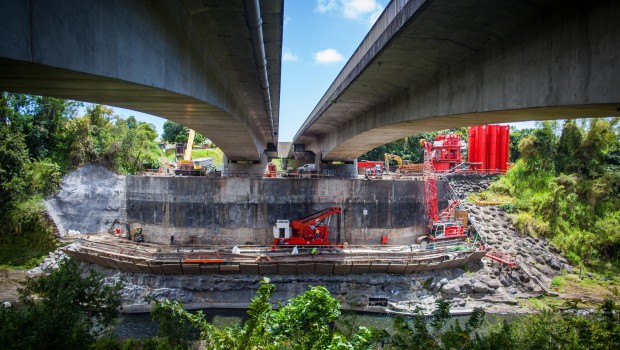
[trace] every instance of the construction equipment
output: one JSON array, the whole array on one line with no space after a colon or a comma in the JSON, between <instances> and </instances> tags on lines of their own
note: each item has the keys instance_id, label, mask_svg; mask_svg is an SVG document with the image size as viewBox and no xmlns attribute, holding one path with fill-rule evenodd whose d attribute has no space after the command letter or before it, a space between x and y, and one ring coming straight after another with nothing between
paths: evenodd
<instances>
[{"instance_id":1,"label":"construction equipment","mask_svg":"<svg viewBox=\"0 0 620 350\"><path fill-rule=\"evenodd\" d=\"M189 129L189 132L187 144L183 157L183 160L180 161L175 169L175 175L186 176L205 176L208 171L207 170L211 171L213 167L213 163L212 158L209 166L208 158L192 161L192 152L195 135L195 131L193 129ZM200 163L201 160L204 164Z\"/></svg>"},{"instance_id":2,"label":"construction equipment","mask_svg":"<svg viewBox=\"0 0 620 350\"><path fill-rule=\"evenodd\" d=\"M110 226L109 232L119 237L124 238L136 242L144 242L144 238L143 231L141 226L137 226L131 229L129 223L115 219ZM126 229L123 232L122 228Z\"/></svg>"},{"instance_id":3,"label":"construction equipment","mask_svg":"<svg viewBox=\"0 0 620 350\"><path fill-rule=\"evenodd\" d=\"M206 168L200 165L196 165L193 161L189 160L181 160L178 164L174 171L175 175L184 176L202 176L206 175Z\"/></svg>"},{"instance_id":4,"label":"construction equipment","mask_svg":"<svg viewBox=\"0 0 620 350\"><path fill-rule=\"evenodd\" d=\"M466 146L465 142L461 139L461 135L450 132L451 133L437 135L431 145L431 160L434 172L448 172L463 163L462 154L461 150L465 148Z\"/></svg>"},{"instance_id":5,"label":"construction equipment","mask_svg":"<svg viewBox=\"0 0 620 350\"><path fill-rule=\"evenodd\" d=\"M390 168L390 161L394 159L397 163L396 172L399 173L406 173L421 172L423 167L421 164L413 164L408 160L403 160L400 156L392 154L385 153L385 168L388 172Z\"/></svg>"},{"instance_id":6,"label":"construction equipment","mask_svg":"<svg viewBox=\"0 0 620 350\"><path fill-rule=\"evenodd\" d=\"M291 220L277 220L276 224L273 228L274 240L274 245L333 245L328 239L329 233L329 222L332 216L338 214L342 211L340 207L330 207L302 218Z\"/></svg>"},{"instance_id":7,"label":"construction equipment","mask_svg":"<svg viewBox=\"0 0 620 350\"><path fill-rule=\"evenodd\" d=\"M264 177L269 178L275 178L277 175L277 166L275 163L271 162L267 164L267 170L264 176Z\"/></svg>"},{"instance_id":8,"label":"construction equipment","mask_svg":"<svg viewBox=\"0 0 620 350\"><path fill-rule=\"evenodd\" d=\"M378 161L358 160L357 165L358 175L363 175L366 177L377 178L381 178L381 174L385 171L384 162Z\"/></svg>"},{"instance_id":9,"label":"construction equipment","mask_svg":"<svg viewBox=\"0 0 620 350\"><path fill-rule=\"evenodd\" d=\"M453 199L448 206L439 215L438 211L437 180L434 163L435 156L432 143L422 139L419 144L424 148L424 169L423 167L424 183L425 209L428 221L428 235L418 238L419 243L427 239L433 241L439 240L463 238L467 237L464 228L463 223L452 219L454 211L459 207L460 203L459 199Z\"/></svg>"}]
</instances>

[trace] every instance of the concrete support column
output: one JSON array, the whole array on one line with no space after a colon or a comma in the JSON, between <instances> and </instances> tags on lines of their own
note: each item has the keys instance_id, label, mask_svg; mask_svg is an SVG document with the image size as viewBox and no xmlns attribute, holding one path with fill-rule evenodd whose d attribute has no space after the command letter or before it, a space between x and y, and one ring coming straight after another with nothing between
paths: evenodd
<instances>
[{"instance_id":1,"label":"concrete support column","mask_svg":"<svg viewBox=\"0 0 620 350\"><path fill-rule=\"evenodd\" d=\"M263 152L260 157L260 161L251 161L237 160L239 161L229 160L224 154L223 158L222 171L222 177L261 177L265 174L268 161L267 155Z\"/></svg>"}]
</instances>

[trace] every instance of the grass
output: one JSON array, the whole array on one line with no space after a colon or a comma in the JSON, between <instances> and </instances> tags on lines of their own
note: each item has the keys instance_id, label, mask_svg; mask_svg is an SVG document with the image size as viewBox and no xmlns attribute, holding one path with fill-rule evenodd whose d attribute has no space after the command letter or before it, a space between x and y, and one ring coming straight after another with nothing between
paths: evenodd
<instances>
[{"instance_id":1,"label":"grass","mask_svg":"<svg viewBox=\"0 0 620 350\"><path fill-rule=\"evenodd\" d=\"M223 152L218 148L214 148L216 149L193 149L192 152L192 159L205 158L213 158L215 166L216 165L222 165L223 161Z\"/></svg>"},{"instance_id":2,"label":"grass","mask_svg":"<svg viewBox=\"0 0 620 350\"><path fill-rule=\"evenodd\" d=\"M560 290L562 290L565 283L565 277L563 276L557 276L555 277L554 277L551 283L551 287L556 288L557 288Z\"/></svg>"},{"instance_id":3,"label":"grass","mask_svg":"<svg viewBox=\"0 0 620 350\"><path fill-rule=\"evenodd\" d=\"M0 267L4 268L23 269L30 269L37 266L48 256L49 252L55 249L33 248L6 246L0 246Z\"/></svg>"},{"instance_id":4,"label":"grass","mask_svg":"<svg viewBox=\"0 0 620 350\"><path fill-rule=\"evenodd\" d=\"M552 310L552 305L554 305L548 297L542 297L538 298L528 298L525 302L523 306L533 309L542 311L544 310L548 311Z\"/></svg>"}]
</instances>

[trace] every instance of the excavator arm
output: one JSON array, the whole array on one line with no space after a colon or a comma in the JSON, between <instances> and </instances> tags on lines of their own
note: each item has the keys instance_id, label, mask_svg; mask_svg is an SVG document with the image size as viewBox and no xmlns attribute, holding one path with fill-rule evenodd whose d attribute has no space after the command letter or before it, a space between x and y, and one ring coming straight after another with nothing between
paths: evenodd
<instances>
[{"instance_id":1,"label":"excavator arm","mask_svg":"<svg viewBox=\"0 0 620 350\"><path fill-rule=\"evenodd\" d=\"M390 167L390 160L394 160L397 162L398 166L398 168L402 167L403 163L403 161L401 157L397 155L385 153L384 155L385 157L385 169L389 171Z\"/></svg>"}]
</instances>

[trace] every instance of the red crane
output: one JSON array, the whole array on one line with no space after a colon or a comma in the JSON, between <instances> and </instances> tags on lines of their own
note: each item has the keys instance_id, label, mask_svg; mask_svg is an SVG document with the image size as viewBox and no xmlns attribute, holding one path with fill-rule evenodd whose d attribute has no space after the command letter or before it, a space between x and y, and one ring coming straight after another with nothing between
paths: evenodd
<instances>
[{"instance_id":1,"label":"red crane","mask_svg":"<svg viewBox=\"0 0 620 350\"><path fill-rule=\"evenodd\" d=\"M341 207L330 207L307 216L289 221L290 220L277 220L277 224L273 227L274 241L275 245L330 245L333 243L328 240L329 232L329 222L332 215L341 214Z\"/></svg>"},{"instance_id":2,"label":"red crane","mask_svg":"<svg viewBox=\"0 0 620 350\"><path fill-rule=\"evenodd\" d=\"M459 222L452 221L451 218L454 211L460 203L458 199L453 201L438 215L437 179L434 165L437 157L435 148L432 143L423 139L419 142L424 148L424 165L423 169L424 181L425 210L428 221L427 226L428 230L428 234L427 238L431 240L438 240L458 238L463 238L467 236L464 231L463 225Z\"/></svg>"}]
</instances>

